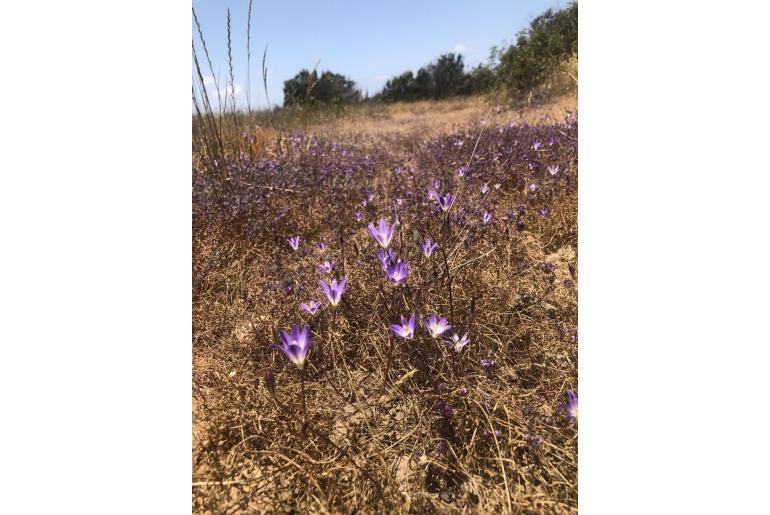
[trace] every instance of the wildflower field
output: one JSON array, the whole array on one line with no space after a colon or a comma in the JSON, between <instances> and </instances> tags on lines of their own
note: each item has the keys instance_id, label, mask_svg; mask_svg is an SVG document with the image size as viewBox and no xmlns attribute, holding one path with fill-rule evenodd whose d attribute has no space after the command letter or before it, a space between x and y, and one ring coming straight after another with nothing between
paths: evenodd
<instances>
[{"instance_id":1,"label":"wildflower field","mask_svg":"<svg viewBox=\"0 0 770 515\"><path fill-rule=\"evenodd\" d=\"M577 510L577 116L534 121L490 110L489 115L430 132L354 133L263 130L241 121L219 153L193 143L193 509L197 513L270 512L391 513L570 513Z\"/></svg>"}]
</instances>

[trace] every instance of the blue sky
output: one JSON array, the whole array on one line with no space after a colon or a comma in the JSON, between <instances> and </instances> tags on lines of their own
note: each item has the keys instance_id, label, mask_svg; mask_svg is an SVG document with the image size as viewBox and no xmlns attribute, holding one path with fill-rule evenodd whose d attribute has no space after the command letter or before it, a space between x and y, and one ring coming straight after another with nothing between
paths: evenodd
<instances>
[{"instance_id":1,"label":"blue sky","mask_svg":"<svg viewBox=\"0 0 770 515\"><path fill-rule=\"evenodd\" d=\"M547 8L565 7L567 0L534 0L522 1L484 0L480 1L434 0L344 1L340 0L268 2L253 0L251 36L251 104L266 107L261 74L262 53L267 43L268 92L272 104L281 104L283 81L293 76L302 68L312 69L319 60L318 71L329 70L351 77L363 92L377 93L388 78L409 69L415 71L445 52L458 51L465 56L466 68L487 61L491 47L505 40L512 41L516 33ZM227 53L226 10L231 9L236 99L245 109L245 92L247 83L246 34L248 1L192 0L222 89L228 73ZM208 66L202 63L204 74L209 75ZM193 38L199 43L193 21ZM203 51L199 46L199 58L203 59Z\"/></svg>"}]
</instances>

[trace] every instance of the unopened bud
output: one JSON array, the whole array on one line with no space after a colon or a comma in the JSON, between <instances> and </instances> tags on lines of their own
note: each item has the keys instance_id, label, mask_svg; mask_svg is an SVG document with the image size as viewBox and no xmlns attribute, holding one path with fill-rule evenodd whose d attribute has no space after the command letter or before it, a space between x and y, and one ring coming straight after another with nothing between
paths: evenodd
<instances>
[{"instance_id":1,"label":"unopened bud","mask_svg":"<svg viewBox=\"0 0 770 515\"><path fill-rule=\"evenodd\" d=\"M264 372L264 379L265 385L271 396L275 398L276 395L275 390L276 383L275 382L275 378L270 368L266 368Z\"/></svg>"}]
</instances>

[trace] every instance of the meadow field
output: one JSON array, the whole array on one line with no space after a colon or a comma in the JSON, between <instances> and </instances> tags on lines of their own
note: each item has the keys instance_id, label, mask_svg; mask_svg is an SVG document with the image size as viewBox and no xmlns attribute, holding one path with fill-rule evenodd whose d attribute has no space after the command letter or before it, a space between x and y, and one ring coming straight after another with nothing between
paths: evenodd
<instances>
[{"instance_id":1,"label":"meadow field","mask_svg":"<svg viewBox=\"0 0 770 515\"><path fill-rule=\"evenodd\" d=\"M235 118L218 152L193 140L193 512L198 513L491 513L570 513L577 510L577 99L573 93L532 109L505 108L478 97L440 102L419 102L276 123Z\"/></svg>"}]
</instances>

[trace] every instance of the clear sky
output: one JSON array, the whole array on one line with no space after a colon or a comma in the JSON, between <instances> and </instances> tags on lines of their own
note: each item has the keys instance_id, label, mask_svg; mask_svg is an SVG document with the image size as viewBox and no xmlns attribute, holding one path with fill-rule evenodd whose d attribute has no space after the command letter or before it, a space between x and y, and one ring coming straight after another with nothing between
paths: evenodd
<instances>
[{"instance_id":1,"label":"clear sky","mask_svg":"<svg viewBox=\"0 0 770 515\"><path fill-rule=\"evenodd\" d=\"M516 33L546 9L564 7L568 0L488 0L470 1L448 0L409 0L363 1L323 0L267 1L253 0L251 32L251 104L266 107L261 74L261 57L267 43L268 92L272 104L281 104L283 81L293 76L302 68L312 69L319 60L318 71L329 70L351 77L363 92L375 93L381 89L387 79L409 69L414 71L446 52L455 51L463 54L467 68L486 61L491 47L514 39ZM245 93L247 82L246 36L248 0L192 0L222 89L228 73L227 50L226 9L231 9L233 54L236 96L239 106L245 108ZM208 65L201 62L204 74L209 75ZM193 21L193 38L200 44ZM199 45L199 58L204 59L202 49Z\"/></svg>"}]
</instances>

